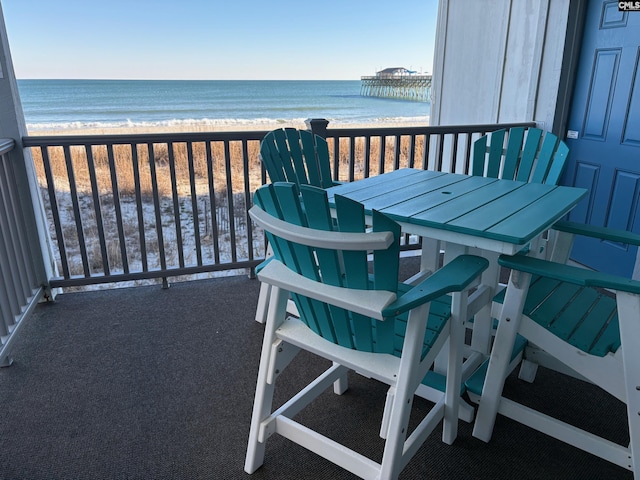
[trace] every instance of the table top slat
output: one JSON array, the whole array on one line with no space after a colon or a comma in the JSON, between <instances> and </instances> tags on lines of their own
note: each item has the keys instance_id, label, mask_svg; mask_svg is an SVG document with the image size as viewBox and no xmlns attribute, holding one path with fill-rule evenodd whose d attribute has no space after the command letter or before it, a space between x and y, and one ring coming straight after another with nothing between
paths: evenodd
<instances>
[{"instance_id":1,"label":"table top slat","mask_svg":"<svg viewBox=\"0 0 640 480\"><path fill-rule=\"evenodd\" d=\"M421 195L410 198L403 202L383 208L379 208L380 211L391 216L400 216L413 222L416 216L425 211L443 204L451 202L455 199L468 194L476 189L480 189L496 182L498 180L478 177L451 175L451 178L457 179L462 177L462 181L447 185L435 190L426 192ZM367 204L365 202L365 208L369 208Z\"/></svg>"},{"instance_id":2,"label":"table top slat","mask_svg":"<svg viewBox=\"0 0 640 480\"><path fill-rule=\"evenodd\" d=\"M537 234L545 230L559 220L584 197L585 190L574 188L554 188L553 190L516 213L496 224L487 231L488 237L504 239L513 243L520 244L524 243ZM519 234L512 233L519 232Z\"/></svg>"},{"instance_id":3,"label":"table top slat","mask_svg":"<svg viewBox=\"0 0 640 480\"><path fill-rule=\"evenodd\" d=\"M508 182L496 181L457 198L452 199L448 202L416 215L411 218L414 223L419 223L424 220L432 224L436 223L449 224L455 221L461 217L467 218L480 217L485 217L484 211L493 211L492 206L496 200L511 193L522 185L517 182ZM493 214L495 220L495 215L501 216L502 212L498 211ZM481 210L481 213L475 213Z\"/></svg>"},{"instance_id":4,"label":"table top slat","mask_svg":"<svg viewBox=\"0 0 640 480\"><path fill-rule=\"evenodd\" d=\"M405 203L410 199L426 195L437 190L447 189L456 183L464 180L464 177L444 175L442 176L429 178L416 183L406 185L392 192L387 191L381 193L375 197L370 198L365 201L365 205L368 210L379 210L383 208L387 209L392 206L399 203Z\"/></svg>"},{"instance_id":5,"label":"table top slat","mask_svg":"<svg viewBox=\"0 0 640 480\"><path fill-rule=\"evenodd\" d=\"M553 186L533 183L521 184L518 182L513 182L513 188L504 195L500 196L489 202L474 209L463 215L459 216L448 223L452 225L484 231L488 230L497 223L517 213L524 208L550 192L556 187ZM505 191L509 186L504 184ZM530 223L528 218L525 223ZM504 181L499 184L503 185Z\"/></svg>"},{"instance_id":6,"label":"table top slat","mask_svg":"<svg viewBox=\"0 0 640 480\"><path fill-rule=\"evenodd\" d=\"M425 172L427 178L438 177L446 174L442 172L430 172L413 169L400 169L389 173L370 177L352 182L347 182L331 188L327 189L329 199L332 199L335 194L346 196L355 200L364 194L361 192L373 192L372 196L375 196L375 192L380 191L380 187L383 186L383 190L388 192L400 186L413 182L417 182L425 179ZM369 193L364 193L365 198L368 198Z\"/></svg>"}]
</instances>

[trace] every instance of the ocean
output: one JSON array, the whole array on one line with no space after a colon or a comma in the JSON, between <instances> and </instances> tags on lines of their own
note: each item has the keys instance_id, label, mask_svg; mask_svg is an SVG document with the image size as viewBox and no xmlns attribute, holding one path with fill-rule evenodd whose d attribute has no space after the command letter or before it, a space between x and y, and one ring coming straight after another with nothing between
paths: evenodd
<instances>
[{"instance_id":1,"label":"ocean","mask_svg":"<svg viewBox=\"0 0 640 480\"><path fill-rule=\"evenodd\" d=\"M238 125L254 125L280 123L299 123L309 118L326 118L333 124L359 124L389 122L427 122L430 111L430 103L405 100L360 96L360 81L263 81L249 80L221 81L163 80L17 80L28 130L100 128L121 127L148 127Z\"/></svg>"}]
</instances>

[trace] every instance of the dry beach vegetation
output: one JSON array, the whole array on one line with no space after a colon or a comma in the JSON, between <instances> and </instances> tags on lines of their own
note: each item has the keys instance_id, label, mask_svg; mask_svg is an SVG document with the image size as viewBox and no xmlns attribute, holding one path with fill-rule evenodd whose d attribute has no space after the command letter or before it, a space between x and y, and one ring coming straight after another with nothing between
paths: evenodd
<instances>
[{"instance_id":1,"label":"dry beach vegetation","mask_svg":"<svg viewBox=\"0 0 640 480\"><path fill-rule=\"evenodd\" d=\"M101 275L106 269L113 274L119 271L160 268L163 262L169 267L185 267L248 259L250 248L255 259L264 254L260 235L255 236L254 245L247 245L247 212L252 192L262 184L263 176L259 158L259 142L221 141L170 142L163 143L131 145L127 144L37 148L31 150L49 221L52 242L62 272L62 254L66 257L71 276ZM364 163L370 164L369 176L393 169L397 159L401 168L407 166L411 157L419 163L424 154L425 140L418 137L413 146L408 137L402 137L398 146L394 136L383 139L372 137L368 148L363 137L352 142L342 138L339 148L340 180L349 180L350 170L356 179L364 177ZM55 231L48 187L51 181L54 186L56 203L62 229L60 233ZM65 134L159 133L158 128L152 132L127 129L116 131L64 131ZM62 133L48 131L30 133L52 135ZM330 152L335 151L330 139ZM100 240L101 229L105 238Z\"/></svg>"}]
</instances>

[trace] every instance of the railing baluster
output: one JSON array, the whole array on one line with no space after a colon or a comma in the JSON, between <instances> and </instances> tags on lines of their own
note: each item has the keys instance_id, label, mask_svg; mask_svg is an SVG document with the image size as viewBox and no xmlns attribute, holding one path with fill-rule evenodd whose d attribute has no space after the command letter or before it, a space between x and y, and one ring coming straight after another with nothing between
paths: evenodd
<instances>
[{"instance_id":1,"label":"railing baluster","mask_svg":"<svg viewBox=\"0 0 640 480\"><path fill-rule=\"evenodd\" d=\"M370 166L371 136L366 134L365 138L364 155L364 178L368 178L370 175Z\"/></svg>"},{"instance_id":2,"label":"railing baluster","mask_svg":"<svg viewBox=\"0 0 640 480\"><path fill-rule=\"evenodd\" d=\"M340 139L336 138L333 143L333 148L334 170L333 179L339 179L340 177Z\"/></svg>"},{"instance_id":3,"label":"railing baluster","mask_svg":"<svg viewBox=\"0 0 640 480\"><path fill-rule=\"evenodd\" d=\"M181 216L181 211L180 200L178 190L177 172L175 156L175 151L176 145L172 142L168 142L166 145L168 155L168 159L170 171L173 208L173 217L175 228L175 236L179 262L179 267L185 268L184 247L182 235Z\"/></svg>"},{"instance_id":4,"label":"railing baluster","mask_svg":"<svg viewBox=\"0 0 640 480\"><path fill-rule=\"evenodd\" d=\"M251 219L249 213L248 214L252 201L250 186L250 170L248 150L248 144L246 139L243 139L241 145L242 150L243 170L245 172L243 182L244 189L245 213L245 219L247 236L248 258L250 261L254 260L253 235L253 230L251 227ZM253 268L250 275L254 274Z\"/></svg>"},{"instance_id":5,"label":"railing baluster","mask_svg":"<svg viewBox=\"0 0 640 480\"><path fill-rule=\"evenodd\" d=\"M219 231L218 224L216 192L214 177L213 160L211 148L211 142L205 142L205 149L207 161L207 171L209 191L210 210L213 240L214 260L216 264L220 264Z\"/></svg>"},{"instance_id":6,"label":"railing baluster","mask_svg":"<svg viewBox=\"0 0 640 480\"><path fill-rule=\"evenodd\" d=\"M67 176L69 184L71 201L76 229L77 239L81 258L83 274L87 278L91 276L88 263L88 259L84 234L83 223L79 206L77 187L73 163L69 146L64 146L63 148L67 171Z\"/></svg>"},{"instance_id":7,"label":"railing baluster","mask_svg":"<svg viewBox=\"0 0 640 480\"><path fill-rule=\"evenodd\" d=\"M423 152L421 160L421 167L424 171L428 169L428 164L430 151L430 147L431 137L428 133L424 135L424 145Z\"/></svg>"},{"instance_id":8,"label":"railing baluster","mask_svg":"<svg viewBox=\"0 0 640 480\"><path fill-rule=\"evenodd\" d=\"M115 214L116 216L116 223L120 245L120 253L124 273L128 275L129 271L127 248L127 243L125 239L122 213L116 166L114 154L113 144L107 144L107 151L108 159L111 175L111 183Z\"/></svg>"},{"instance_id":9,"label":"railing baluster","mask_svg":"<svg viewBox=\"0 0 640 480\"><path fill-rule=\"evenodd\" d=\"M138 154L138 144L130 144L131 148L134 183L134 189L136 202L136 206L138 226L139 243L141 260L141 268L143 272L149 272L148 264L146 240L146 233L144 217L141 187L140 166Z\"/></svg>"},{"instance_id":10,"label":"railing baluster","mask_svg":"<svg viewBox=\"0 0 640 480\"><path fill-rule=\"evenodd\" d=\"M61 264L62 271L64 279L70 279L70 274L67 253L62 228L62 224L56 194L56 186L52 172L49 154L49 147L43 146L40 148L47 185L49 201L49 207L51 210L54 223L54 227L56 232L56 237Z\"/></svg>"},{"instance_id":11,"label":"railing baluster","mask_svg":"<svg viewBox=\"0 0 640 480\"><path fill-rule=\"evenodd\" d=\"M160 261L160 270L164 271L167 270L167 266L163 230L161 208L159 196L159 191L157 178L157 174L154 144L150 143L147 145L148 150L150 173L155 217L158 248L158 253Z\"/></svg>"},{"instance_id":12,"label":"railing baluster","mask_svg":"<svg viewBox=\"0 0 640 480\"><path fill-rule=\"evenodd\" d=\"M450 172L452 173L456 173L457 154L458 150L458 143L459 135L455 132L453 136L453 141L451 157L451 163Z\"/></svg>"},{"instance_id":13,"label":"railing baluster","mask_svg":"<svg viewBox=\"0 0 640 480\"><path fill-rule=\"evenodd\" d=\"M193 142L187 142L187 154L189 177L191 200L194 235L195 239L195 246L197 263L198 267L203 265L202 256L201 242L199 220L199 212L196 187L196 182L194 166L193 149Z\"/></svg>"},{"instance_id":14,"label":"railing baluster","mask_svg":"<svg viewBox=\"0 0 640 480\"><path fill-rule=\"evenodd\" d=\"M465 157L464 168L464 173L467 174L470 172L471 166L471 155L472 149L471 151L472 139L473 137L471 133L468 133L466 139L466 151L467 153Z\"/></svg>"},{"instance_id":15,"label":"railing baluster","mask_svg":"<svg viewBox=\"0 0 640 480\"><path fill-rule=\"evenodd\" d=\"M378 173L381 174L385 172L386 149L386 136L381 134L380 139L380 149L379 160Z\"/></svg>"},{"instance_id":16,"label":"railing baluster","mask_svg":"<svg viewBox=\"0 0 640 480\"><path fill-rule=\"evenodd\" d=\"M435 168L436 171L442 171L443 162L444 140L444 134L440 133L437 137L437 158Z\"/></svg>"},{"instance_id":17,"label":"railing baluster","mask_svg":"<svg viewBox=\"0 0 640 480\"><path fill-rule=\"evenodd\" d=\"M110 262L109 260L102 213L102 207L100 198L100 194L95 167L95 162L91 145L86 145L85 143L84 148L86 153L87 163L90 180L93 201L96 218L96 226L97 230L104 275L111 276Z\"/></svg>"},{"instance_id":18,"label":"railing baluster","mask_svg":"<svg viewBox=\"0 0 640 480\"><path fill-rule=\"evenodd\" d=\"M411 133L410 138L410 143L408 153L409 157L408 158L408 168L414 168L415 161L416 145L416 135Z\"/></svg>"},{"instance_id":19,"label":"railing baluster","mask_svg":"<svg viewBox=\"0 0 640 480\"><path fill-rule=\"evenodd\" d=\"M351 137L349 140L349 147L348 170L348 179L350 182L354 181L355 175L355 137Z\"/></svg>"},{"instance_id":20,"label":"railing baluster","mask_svg":"<svg viewBox=\"0 0 640 480\"><path fill-rule=\"evenodd\" d=\"M232 170L230 150L229 140L224 140L224 157L226 176L227 197L228 207L229 230L231 249L231 254L232 262L237 262L237 256L236 233L234 207L234 199L232 177Z\"/></svg>"},{"instance_id":21,"label":"railing baluster","mask_svg":"<svg viewBox=\"0 0 640 480\"><path fill-rule=\"evenodd\" d=\"M401 144L401 136L399 135L395 135L394 144L394 157L393 170L398 170L400 167Z\"/></svg>"}]
</instances>

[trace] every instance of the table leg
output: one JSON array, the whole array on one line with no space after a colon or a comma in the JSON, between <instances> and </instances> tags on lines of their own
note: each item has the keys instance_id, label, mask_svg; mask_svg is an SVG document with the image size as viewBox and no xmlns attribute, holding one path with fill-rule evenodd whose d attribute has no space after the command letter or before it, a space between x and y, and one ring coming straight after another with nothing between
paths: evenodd
<instances>
[{"instance_id":1,"label":"table leg","mask_svg":"<svg viewBox=\"0 0 640 480\"><path fill-rule=\"evenodd\" d=\"M448 339L441 351L437 356L434 363L434 371L443 374L445 374L447 370L447 363L449 348L449 341ZM456 244L446 244L445 248L444 261L445 265L452 260L460 255L465 255L468 251L468 247L463 246Z\"/></svg>"},{"instance_id":2,"label":"table leg","mask_svg":"<svg viewBox=\"0 0 640 480\"><path fill-rule=\"evenodd\" d=\"M422 245L421 264L421 272L428 272L432 273L438 270L440 261L440 250L441 242L432 238L422 237L421 241Z\"/></svg>"},{"instance_id":3,"label":"table leg","mask_svg":"<svg viewBox=\"0 0 640 480\"><path fill-rule=\"evenodd\" d=\"M483 251L477 253L481 256L489 260L489 266L483 273L481 279L481 284L489 288L490 292L488 296L489 300L474 316L473 331L471 339L471 347L473 351L478 352L486 356L490 353L493 325L493 319L491 314L493 297L497 291L499 280L500 267L497 261L499 254L495 252Z\"/></svg>"},{"instance_id":4,"label":"table leg","mask_svg":"<svg viewBox=\"0 0 640 480\"><path fill-rule=\"evenodd\" d=\"M490 440L502 395L504 381L506 377L516 336L521 320L521 314L531 278L530 274L516 271L512 271L500 316L497 330L481 397L473 432L473 436L487 442Z\"/></svg>"}]
</instances>

